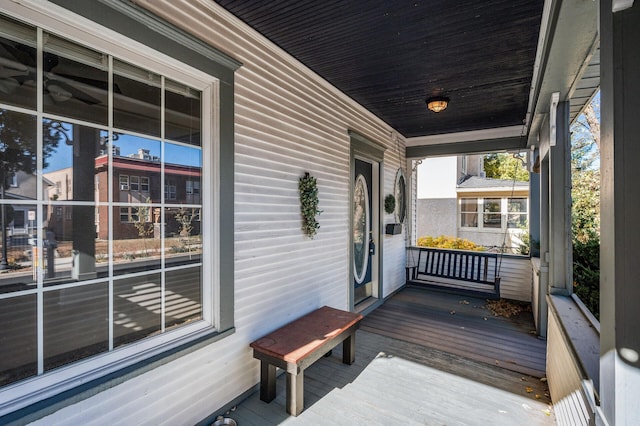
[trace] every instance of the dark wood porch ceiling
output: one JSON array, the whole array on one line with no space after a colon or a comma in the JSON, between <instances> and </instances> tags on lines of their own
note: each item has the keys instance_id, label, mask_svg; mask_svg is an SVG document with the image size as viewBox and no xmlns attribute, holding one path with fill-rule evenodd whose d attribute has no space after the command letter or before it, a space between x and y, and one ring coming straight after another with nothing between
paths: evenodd
<instances>
[{"instance_id":1,"label":"dark wood porch ceiling","mask_svg":"<svg viewBox=\"0 0 640 426\"><path fill-rule=\"evenodd\" d=\"M526 117L543 6L542 0L469 0L452 2L447 0L411 1L276 0L267 2L259 0L216 0L224 7L407 137L411 137L521 125ZM437 115L426 108L425 99L435 95L450 97L449 107Z\"/></svg>"}]
</instances>

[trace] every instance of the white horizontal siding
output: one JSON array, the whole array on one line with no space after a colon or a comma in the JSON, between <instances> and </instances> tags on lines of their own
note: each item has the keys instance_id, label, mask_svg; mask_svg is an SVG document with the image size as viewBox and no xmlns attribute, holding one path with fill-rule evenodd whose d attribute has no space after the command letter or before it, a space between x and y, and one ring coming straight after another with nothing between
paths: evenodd
<instances>
[{"instance_id":1,"label":"white horizontal siding","mask_svg":"<svg viewBox=\"0 0 640 426\"><path fill-rule=\"evenodd\" d=\"M385 167L383 172L384 190L381 198L382 210L381 232L384 251L383 264L384 287L382 297L386 297L405 284L406 251L408 230L409 216L408 211L402 229L402 233L394 235L385 235L385 225L391 223L396 223L396 219L395 214L387 214L384 210L384 198L389 194L395 195L395 186L398 169L402 169L403 174L405 178L406 194L405 199L410 199L410 189L407 183L407 176L406 161L404 149L397 145L394 138L392 138L392 144L385 155ZM405 206L408 210L410 205Z\"/></svg>"},{"instance_id":2,"label":"white horizontal siding","mask_svg":"<svg viewBox=\"0 0 640 426\"><path fill-rule=\"evenodd\" d=\"M503 256L501 260L499 273L501 278L500 287L500 296L503 298L527 302L532 302L532 283L533 281L531 261L528 257L519 257Z\"/></svg>"},{"instance_id":3,"label":"white horizontal siding","mask_svg":"<svg viewBox=\"0 0 640 426\"><path fill-rule=\"evenodd\" d=\"M59 411L41 420L40 424L192 424L213 413L257 383L259 375L258 362L251 357L249 342L323 304L347 309L349 290L349 235L350 142L348 130L354 130L387 148L384 160L382 196L393 193L397 169L405 164L403 140L391 139L392 129L211 1L177 0L167 1L145 0L136 2L243 63L236 73L235 94L235 317L236 333L224 339ZM317 178L319 191L320 227L318 235L312 240L302 235L297 184L306 171ZM382 238L384 296L404 284L404 238L404 234ZM390 215L384 215L382 226L394 220Z\"/></svg>"},{"instance_id":4,"label":"white horizontal siding","mask_svg":"<svg viewBox=\"0 0 640 426\"><path fill-rule=\"evenodd\" d=\"M569 426L590 425L595 424L595 415L586 392L594 392L581 372L576 360L572 354L572 350L564 337L564 333L553 310L549 310L547 350L547 376L557 424Z\"/></svg>"}]
</instances>

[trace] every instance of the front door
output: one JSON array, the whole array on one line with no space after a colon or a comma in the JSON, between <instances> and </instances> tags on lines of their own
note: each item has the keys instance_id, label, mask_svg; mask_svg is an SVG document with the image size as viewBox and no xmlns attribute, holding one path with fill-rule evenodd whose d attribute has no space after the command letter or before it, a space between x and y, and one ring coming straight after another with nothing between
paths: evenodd
<instances>
[{"instance_id":1,"label":"front door","mask_svg":"<svg viewBox=\"0 0 640 426\"><path fill-rule=\"evenodd\" d=\"M373 231L374 223L378 216L374 214L373 169L373 163L355 159L355 177L353 191L353 249L354 303L357 304L365 300L373 295L373 285L375 244Z\"/></svg>"}]
</instances>

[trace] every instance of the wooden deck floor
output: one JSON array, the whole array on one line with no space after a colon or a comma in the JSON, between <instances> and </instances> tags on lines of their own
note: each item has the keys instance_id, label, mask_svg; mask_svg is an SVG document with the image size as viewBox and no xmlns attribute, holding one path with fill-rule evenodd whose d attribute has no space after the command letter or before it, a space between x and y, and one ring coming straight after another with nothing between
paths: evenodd
<instances>
[{"instance_id":1,"label":"wooden deck floor","mask_svg":"<svg viewBox=\"0 0 640 426\"><path fill-rule=\"evenodd\" d=\"M407 287L391 298L381 307L365 318L362 329L368 331L476 360L540 378L545 375L546 341L536 338L532 312L524 312L509 318L493 315L486 307L486 299L455 295L441 291L412 287Z\"/></svg>"},{"instance_id":2,"label":"wooden deck floor","mask_svg":"<svg viewBox=\"0 0 640 426\"><path fill-rule=\"evenodd\" d=\"M285 387L284 374L277 379L277 398L269 404L260 401L257 391L227 415L243 426L291 424L312 425L385 425L391 424L416 425L551 425L555 422L545 382L536 377L517 371L520 367L539 372L540 361L531 362L532 367L511 356L544 350L544 344L529 333L531 326L524 316L513 321L482 315L484 300L410 288L406 288L365 318L356 338L356 362L350 366L342 364L340 344L330 357L321 359L305 371L305 410L298 418L287 415L285 408ZM512 351L500 358L498 351L525 344L526 349Z\"/></svg>"}]
</instances>

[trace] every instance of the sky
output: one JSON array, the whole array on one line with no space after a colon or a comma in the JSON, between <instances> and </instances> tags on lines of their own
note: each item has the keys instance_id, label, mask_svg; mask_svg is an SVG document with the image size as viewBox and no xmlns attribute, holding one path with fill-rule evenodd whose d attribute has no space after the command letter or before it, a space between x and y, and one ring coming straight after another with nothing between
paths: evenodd
<instances>
[{"instance_id":1,"label":"sky","mask_svg":"<svg viewBox=\"0 0 640 426\"><path fill-rule=\"evenodd\" d=\"M165 157L167 163L184 165L194 167L202 167L201 150L195 147L191 147L167 142L165 145ZM114 145L120 147L120 156L126 156L137 153L139 149L147 149L152 156L161 157L161 142L140 137L120 134ZM70 167L72 166L73 156L73 145L67 145L63 140L46 160L47 166L43 171L46 173ZM106 137L107 132L101 132L101 137ZM67 124L64 126L71 129L71 125ZM73 134L70 129L67 134Z\"/></svg>"},{"instance_id":2,"label":"sky","mask_svg":"<svg viewBox=\"0 0 640 426\"><path fill-rule=\"evenodd\" d=\"M447 157L440 157L424 158L418 168L418 187L417 185L418 198L432 198L447 199L456 198L457 160L457 156L451 156Z\"/></svg>"}]
</instances>

